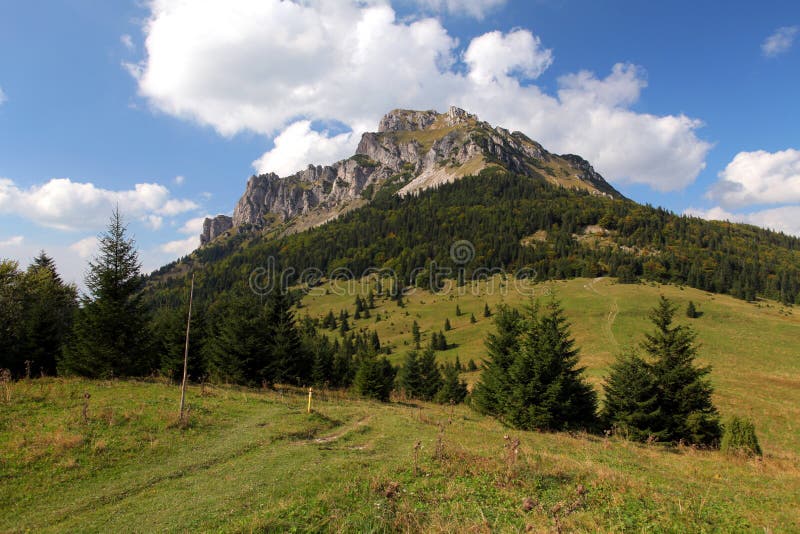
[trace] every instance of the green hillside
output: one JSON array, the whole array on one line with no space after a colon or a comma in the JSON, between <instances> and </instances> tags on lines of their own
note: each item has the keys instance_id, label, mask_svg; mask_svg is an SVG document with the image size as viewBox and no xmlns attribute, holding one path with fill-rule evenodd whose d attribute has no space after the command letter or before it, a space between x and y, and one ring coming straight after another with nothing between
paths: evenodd
<instances>
[{"instance_id":1,"label":"green hillside","mask_svg":"<svg viewBox=\"0 0 800 534\"><path fill-rule=\"evenodd\" d=\"M341 283L316 289L304 298L298 314L321 318L331 310L349 309L351 316L351 327L377 330L383 345L392 347L391 360L399 366L405 353L414 347L411 333L412 323L416 320L421 329L423 347L432 333L442 330L446 318L453 327L445 336L455 347L437 353L440 362L460 360L464 365L472 358L478 365L485 354L484 339L493 327L492 319L483 317L484 304L494 310L500 303L519 308L529 303L532 295L547 299L552 295L562 301L589 377L598 388L617 352L623 347L637 345L651 328L647 315L662 293L680 306L679 322L690 324L699 333L700 363L713 365L711 379L716 388L716 402L724 415L734 414L758 419L770 413L769 421L759 423L759 432L777 448L800 452L800 430L792 421L800 419L800 345L800 317L793 309L772 301L749 303L723 295L716 295L678 286L650 284L619 284L609 278L581 279L520 286L519 292L511 279L504 282L498 277L491 281L460 288L453 285L446 291L435 294L422 290L410 292L402 309L389 299L378 299L370 319L352 320L354 295L336 295L344 287ZM691 321L682 313L691 299L703 315ZM369 284L365 282L353 285L364 295L369 291ZM465 374L470 383L477 379L480 371ZM384 317L379 323L374 318L378 312ZM470 314L475 314L476 324L470 323ZM456 318L456 305L463 314Z\"/></svg>"},{"instance_id":2,"label":"green hillside","mask_svg":"<svg viewBox=\"0 0 800 534\"><path fill-rule=\"evenodd\" d=\"M648 326L645 315L662 293L684 306L691 298L703 314L689 323L699 332L701 362L711 364L716 402L723 416L744 415L754 420L765 455L763 459L751 460L683 447L669 448L581 434L514 432L464 406L451 407L417 402L376 403L350 398L340 392L316 392L313 414L307 416L305 391L283 388L274 391L192 386L189 391L191 422L185 429L175 423L179 388L162 383L60 379L21 380L0 391L0 479L0 531L256 530L409 531L598 531L793 531L800 528L795 499L800 490L800 391L797 346L800 318L789 309L770 301L752 303L675 286L621 285L607 279L577 279L534 286L538 295L553 291L563 302L591 378L598 385L617 347L638 341ZM485 286L478 295L433 294L420 290L408 296L405 307L378 298L371 319L354 320L354 328L375 327L397 362L404 353L414 319L425 334L441 329L446 317L453 324L447 340L459 346L439 355L440 359L479 360L490 319L483 318L483 303L521 305L529 298L512 291L488 295ZM298 314L322 315L353 304L354 295L321 294L305 297ZM415 443L420 443L415 474ZM520 439L517 455L511 441ZM456 304L464 314L455 317Z\"/></svg>"}]
</instances>

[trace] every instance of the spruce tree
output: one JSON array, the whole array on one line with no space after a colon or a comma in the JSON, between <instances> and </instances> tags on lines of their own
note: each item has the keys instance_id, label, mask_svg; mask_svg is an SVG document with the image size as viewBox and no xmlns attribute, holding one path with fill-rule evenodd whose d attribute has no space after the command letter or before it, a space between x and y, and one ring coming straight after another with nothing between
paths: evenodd
<instances>
[{"instance_id":1,"label":"spruce tree","mask_svg":"<svg viewBox=\"0 0 800 534\"><path fill-rule=\"evenodd\" d=\"M582 375L585 368L578 367L578 352L569 333L569 325L558 302L553 301L547 305L546 313L539 316L537 306L531 307L524 323L524 330L513 362L508 369L509 396L502 413L503 419L517 428L554 430L591 428L595 424L596 393Z\"/></svg>"},{"instance_id":2,"label":"spruce tree","mask_svg":"<svg viewBox=\"0 0 800 534\"><path fill-rule=\"evenodd\" d=\"M474 313L471 313L470 316L470 322L471 324L475 324L477 321L474 315Z\"/></svg>"},{"instance_id":3,"label":"spruce tree","mask_svg":"<svg viewBox=\"0 0 800 534\"><path fill-rule=\"evenodd\" d=\"M419 397L423 400L432 400L442 385L442 377L438 366L436 362L436 356L434 350L426 349L419 357L419 368L420 384Z\"/></svg>"},{"instance_id":4,"label":"spruce tree","mask_svg":"<svg viewBox=\"0 0 800 534\"><path fill-rule=\"evenodd\" d=\"M419 360L417 351L411 351L407 353L403 366L399 370L396 378L397 388L403 391L408 398L419 398L422 390L422 382L420 373Z\"/></svg>"},{"instance_id":5,"label":"spruce tree","mask_svg":"<svg viewBox=\"0 0 800 534\"><path fill-rule=\"evenodd\" d=\"M24 303L24 295L23 274L19 269L19 265L17 261L2 259L0 263L0 369L9 369L13 375L18 377L23 376L25 355L22 348L24 337L23 331Z\"/></svg>"},{"instance_id":6,"label":"spruce tree","mask_svg":"<svg viewBox=\"0 0 800 534\"><path fill-rule=\"evenodd\" d=\"M494 318L495 332L489 334L486 340L487 356L483 362L483 371L473 391L472 398L472 403L478 411L486 414L499 415L502 410L509 395L507 373L519 344L519 338L524 325L520 313L515 309L501 306Z\"/></svg>"},{"instance_id":7,"label":"spruce tree","mask_svg":"<svg viewBox=\"0 0 800 534\"><path fill-rule=\"evenodd\" d=\"M452 329L451 324L448 317L447 319L446 317L444 324L444 331L449 331Z\"/></svg>"},{"instance_id":8,"label":"spruce tree","mask_svg":"<svg viewBox=\"0 0 800 534\"><path fill-rule=\"evenodd\" d=\"M672 326L676 308L669 300L662 296L657 306L650 314L650 318L656 328L654 332L646 335L642 347L652 360L652 369L659 392L659 405L662 415L660 432L666 440L675 442L682 440L689 443L710 445L717 442L721 433L718 413L711 400L713 389L706 377L710 371L710 367L697 367L694 362L697 352L695 345L696 335L689 327L682 325Z\"/></svg>"},{"instance_id":9,"label":"spruce tree","mask_svg":"<svg viewBox=\"0 0 800 534\"><path fill-rule=\"evenodd\" d=\"M142 280L140 263L134 240L127 237L127 230L119 210L115 208L105 234L100 236L98 256L91 262L85 282L90 294L82 299L82 306L76 315L70 342L65 347L59 370L66 373L92 377L126 376L143 376L155 368L148 329L148 315L141 299Z\"/></svg>"},{"instance_id":10,"label":"spruce tree","mask_svg":"<svg viewBox=\"0 0 800 534\"><path fill-rule=\"evenodd\" d=\"M313 361L311 375L311 381L315 386L334 385L334 352L333 347L328 338L323 335L307 335L303 338L305 349L308 353L312 355Z\"/></svg>"},{"instance_id":11,"label":"spruce tree","mask_svg":"<svg viewBox=\"0 0 800 534\"><path fill-rule=\"evenodd\" d=\"M388 401L392 390L395 374L395 370L389 361L384 357L378 358L369 354L363 358L360 363L353 381L353 385L357 393L365 397L371 398L383 401Z\"/></svg>"},{"instance_id":12,"label":"spruce tree","mask_svg":"<svg viewBox=\"0 0 800 534\"><path fill-rule=\"evenodd\" d=\"M64 284L56 269L55 263L43 250L34 260L23 276L25 294L23 311L24 315L21 326L22 340L22 351L25 360L31 361L34 371L53 375L56 371L57 360L61 355L62 348L71 329L74 315L77 309L77 291L74 285Z\"/></svg>"},{"instance_id":13,"label":"spruce tree","mask_svg":"<svg viewBox=\"0 0 800 534\"><path fill-rule=\"evenodd\" d=\"M665 439L664 428L660 423L663 418L659 405L658 388L652 367L634 351L626 351L618 356L604 385L605 397L603 404L602 418L605 426L616 431L631 440L644 441L652 437L656 439Z\"/></svg>"},{"instance_id":14,"label":"spruce tree","mask_svg":"<svg viewBox=\"0 0 800 534\"><path fill-rule=\"evenodd\" d=\"M435 397L435 401L443 404L450 403L462 403L466 397L468 392L466 383L459 378L459 373L457 368L450 364L446 364L444 368L442 385Z\"/></svg>"},{"instance_id":15,"label":"spruce tree","mask_svg":"<svg viewBox=\"0 0 800 534\"><path fill-rule=\"evenodd\" d=\"M488 305L488 303L485 303L483 314L483 316L488 318L489 317L491 316L491 311Z\"/></svg>"},{"instance_id":16,"label":"spruce tree","mask_svg":"<svg viewBox=\"0 0 800 534\"><path fill-rule=\"evenodd\" d=\"M270 293L266 306L266 327L268 331L267 349L268 353L268 364L258 373L268 380L276 382L286 382L298 385L304 384L310 378L313 356L306 353L301 343L300 336L295 323L294 313L291 309L291 302L286 291L281 288Z\"/></svg>"},{"instance_id":17,"label":"spruce tree","mask_svg":"<svg viewBox=\"0 0 800 534\"><path fill-rule=\"evenodd\" d=\"M241 384L260 385L263 380L271 382L272 377L265 374L269 366L271 357L269 349L271 332L268 325L266 308L250 293L243 290L237 294L233 294L218 300L209 307L208 316L208 330L202 352L212 379L220 382Z\"/></svg>"},{"instance_id":18,"label":"spruce tree","mask_svg":"<svg viewBox=\"0 0 800 534\"><path fill-rule=\"evenodd\" d=\"M150 325L154 346L154 350L158 359L158 367L161 373L172 380L179 381L182 377L184 361L186 326L188 307L188 288L186 302L177 308L166 306L161 307L153 312ZM199 309L193 309L190 342L188 357L188 374L191 379L198 379L206 373L201 353L203 340L203 312Z\"/></svg>"},{"instance_id":19,"label":"spruce tree","mask_svg":"<svg viewBox=\"0 0 800 534\"><path fill-rule=\"evenodd\" d=\"M420 329L418 324L415 319L412 325L412 339L415 344L415 348L420 349L420 342L421 336Z\"/></svg>"},{"instance_id":20,"label":"spruce tree","mask_svg":"<svg viewBox=\"0 0 800 534\"><path fill-rule=\"evenodd\" d=\"M699 314L693 301L689 301L686 311L686 316L693 319L699 317Z\"/></svg>"},{"instance_id":21,"label":"spruce tree","mask_svg":"<svg viewBox=\"0 0 800 534\"><path fill-rule=\"evenodd\" d=\"M455 314L456 312L456 317L460 317L462 314L462 312L459 305L456 305L456 309Z\"/></svg>"}]
</instances>

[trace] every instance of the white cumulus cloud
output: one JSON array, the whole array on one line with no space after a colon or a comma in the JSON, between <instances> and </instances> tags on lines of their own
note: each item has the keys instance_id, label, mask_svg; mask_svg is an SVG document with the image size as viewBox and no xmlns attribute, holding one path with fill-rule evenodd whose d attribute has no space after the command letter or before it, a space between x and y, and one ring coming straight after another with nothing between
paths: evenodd
<instances>
[{"instance_id":1,"label":"white cumulus cloud","mask_svg":"<svg viewBox=\"0 0 800 534\"><path fill-rule=\"evenodd\" d=\"M52 179L45 183L22 189L9 179L0 178L0 213L16 215L44 226L64 230L94 229L103 227L115 206L119 206L122 213L130 219L141 220L155 228L160 226L159 216L172 216L197 208L197 204L190 200L170 198L170 192L165 186L154 183L136 184L133 189L116 191L100 188L91 183L74 182L66 178Z\"/></svg>"},{"instance_id":2,"label":"white cumulus cloud","mask_svg":"<svg viewBox=\"0 0 800 534\"><path fill-rule=\"evenodd\" d=\"M465 62L469 67L469 78L480 85L507 79L512 75L518 75L528 78L538 78L552 63L553 59L552 50L542 48L540 39L527 30L516 30L507 34L497 31L487 33L473 39L470 43L464 55Z\"/></svg>"},{"instance_id":3,"label":"white cumulus cloud","mask_svg":"<svg viewBox=\"0 0 800 534\"><path fill-rule=\"evenodd\" d=\"M249 130L275 139L275 147L254 162L255 169L291 172L309 163L329 163L352 152L360 132L374 130L381 115L394 108L445 110L454 103L495 124L521 130L554 151L581 154L611 181L647 184L661 191L680 189L693 181L704 167L710 144L696 136L701 121L682 115L652 115L632 110L647 82L641 68L618 63L605 78L585 71L560 78L558 92L549 94L534 82L553 62L553 55L529 29L484 33L463 46L434 18L399 20L388 1L322 0L295 2L272 0L231 0L224 5L212 0L152 0L145 27L145 58L128 68L138 81L139 92L156 110L211 126L225 137ZM428 3L436 9L487 9L496 3L455 0ZM348 126L357 136L315 132L308 121L337 122Z\"/></svg>"},{"instance_id":4,"label":"white cumulus cloud","mask_svg":"<svg viewBox=\"0 0 800 534\"><path fill-rule=\"evenodd\" d=\"M16 247L22 245L25 236L17 235L0 241L0 247Z\"/></svg>"},{"instance_id":5,"label":"white cumulus cloud","mask_svg":"<svg viewBox=\"0 0 800 534\"><path fill-rule=\"evenodd\" d=\"M352 155L358 140L352 133L344 133L330 137L323 133L312 130L310 121L305 120L296 122L290 125L279 135L274 140L274 148L264 154L260 158L253 162L253 167L260 173L274 172L282 177L302 169L311 164L323 164L345 158Z\"/></svg>"},{"instance_id":6,"label":"white cumulus cloud","mask_svg":"<svg viewBox=\"0 0 800 534\"><path fill-rule=\"evenodd\" d=\"M788 51L793 45L794 41L800 30L800 26L788 26L779 28L766 38L761 47L763 55L767 57L773 57Z\"/></svg>"},{"instance_id":7,"label":"white cumulus cloud","mask_svg":"<svg viewBox=\"0 0 800 534\"><path fill-rule=\"evenodd\" d=\"M709 197L728 207L740 207L756 204L779 204L800 203L800 150L788 149L783 151L769 152L762 150L738 153L719 175L719 181L709 190Z\"/></svg>"},{"instance_id":8,"label":"white cumulus cloud","mask_svg":"<svg viewBox=\"0 0 800 534\"><path fill-rule=\"evenodd\" d=\"M440 12L446 12L455 15L467 16L479 19L484 18L487 13L505 4L507 0L415 0L416 4L425 11Z\"/></svg>"},{"instance_id":9,"label":"white cumulus cloud","mask_svg":"<svg viewBox=\"0 0 800 534\"><path fill-rule=\"evenodd\" d=\"M203 227L204 219L214 217L207 214L207 215L190 219L185 222L178 230L179 233L190 235L200 235L202 231Z\"/></svg>"},{"instance_id":10,"label":"white cumulus cloud","mask_svg":"<svg viewBox=\"0 0 800 534\"><path fill-rule=\"evenodd\" d=\"M190 253L200 246L199 234L196 236L192 236L185 239L170 241L159 246L160 251L177 256L183 256Z\"/></svg>"}]
</instances>

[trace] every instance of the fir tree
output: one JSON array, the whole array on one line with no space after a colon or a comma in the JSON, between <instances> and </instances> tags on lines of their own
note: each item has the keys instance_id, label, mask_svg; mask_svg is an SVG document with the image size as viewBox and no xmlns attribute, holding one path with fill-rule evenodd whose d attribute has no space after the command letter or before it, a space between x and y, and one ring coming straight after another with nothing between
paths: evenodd
<instances>
[{"instance_id":1,"label":"fir tree","mask_svg":"<svg viewBox=\"0 0 800 534\"><path fill-rule=\"evenodd\" d=\"M47 374L55 374L57 362L72 325L74 315L77 309L77 291L74 285L64 284L56 269L55 263L43 250L33 261L23 276L25 293L21 331L22 338L21 353L25 360L30 360L34 369ZM12 372L16 373L21 369L11 366Z\"/></svg>"},{"instance_id":2,"label":"fir tree","mask_svg":"<svg viewBox=\"0 0 800 534\"><path fill-rule=\"evenodd\" d=\"M322 324L324 328L331 330L335 330L337 327L337 323L336 318L331 309L325 317Z\"/></svg>"},{"instance_id":3,"label":"fir tree","mask_svg":"<svg viewBox=\"0 0 800 534\"><path fill-rule=\"evenodd\" d=\"M188 288L186 304L176 308L165 306L155 310L152 316L150 327L154 344L154 349L158 357L160 372L172 380L179 381L182 376L184 363L186 326L188 307ZM188 375L193 379L198 379L205 374L204 362L201 353L203 341L203 326L201 310L195 309L192 314L192 320L189 350L188 355Z\"/></svg>"},{"instance_id":4,"label":"fir tree","mask_svg":"<svg viewBox=\"0 0 800 534\"><path fill-rule=\"evenodd\" d=\"M488 305L488 303L485 303L483 314L483 316L487 318L491 316L491 311Z\"/></svg>"},{"instance_id":5,"label":"fir tree","mask_svg":"<svg viewBox=\"0 0 800 534\"><path fill-rule=\"evenodd\" d=\"M305 335L304 340L305 350L309 353L313 355L313 361L311 375L311 382L318 387L330 384L334 384L334 352L333 347L328 338L323 335Z\"/></svg>"},{"instance_id":6,"label":"fir tree","mask_svg":"<svg viewBox=\"0 0 800 534\"><path fill-rule=\"evenodd\" d=\"M683 325L673 326L673 320L676 309L669 300L662 296L657 306L650 314L650 318L656 328L654 332L646 335L642 347L652 360L652 367L659 394L659 406L663 417L659 434L669 441L683 440L689 443L712 445L719 439L721 432L718 413L711 400L713 390L706 376L710 371L710 367L697 367L694 363L697 351L695 346L696 334L689 328Z\"/></svg>"},{"instance_id":7,"label":"fir tree","mask_svg":"<svg viewBox=\"0 0 800 534\"><path fill-rule=\"evenodd\" d=\"M398 372L396 379L397 388L403 391L408 398L420 398L422 390L422 381L420 373L419 360L417 351L410 351L407 354L403 365Z\"/></svg>"},{"instance_id":8,"label":"fir tree","mask_svg":"<svg viewBox=\"0 0 800 534\"><path fill-rule=\"evenodd\" d=\"M140 272L141 268L134 240L127 237L127 231L119 211L115 208L105 234L100 237L98 256L89 264L89 272L85 281L90 295L82 299L82 307L76 315L70 342L66 345L63 358L59 363L59 369L67 373L91 377L126 376L141 376L151 371L154 367L147 324L148 316L141 299L142 279Z\"/></svg>"},{"instance_id":9,"label":"fir tree","mask_svg":"<svg viewBox=\"0 0 800 534\"><path fill-rule=\"evenodd\" d=\"M306 354L301 343L300 336L295 323L294 313L291 309L291 302L285 290L279 289L270 293L266 306L266 322L268 333L267 350L269 355L267 365L259 371L259 377L275 382L287 382L300 385L311 377L312 355Z\"/></svg>"},{"instance_id":10,"label":"fir tree","mask_svg":"<svg viewBox=\"0 0 800 534\"><path fill-rule=\"evenodd\" d=\"M524 323L524 330L513 362L508 369L509 396L502 413L504 420L520 429L545 429L552 430L590 428L595 424L596 394L591 386L582 376L584 368L578 368L578 350L574 348L574 341L570 336L568 323L559 304L555 300L547 306L546 312L540 318L537 307L532 307Z\"/></svg>"},{"instance_id":11,"label":"fir tree","mask_svg":"<svg viewBox=\"0 0 800 534\"><path fill-rule=\"evenodd\" d=\"M686 315L687 317L693 319L699 317L699 314L693 301L689 301L688 306L687 304Z\"/></svg>"},{"instance_id":12,"label":"fir tree","mask_svg":"<svg viewBox=\"0 0 800 534\"><path fill-rule=\"evenodd\" d=\"M450 364L445 364L443 382L441 387L437 393L435 398L436 402L443 403L462 403L466 397L468 392L466 383L459 379L459 373L457 368Z\"/></svg>"},{"instance_id":13,"label":"fir tree","mask_svg":"<svg viewBox=\"0 0 800 534\"><path fill-rule=\"evenodd\" d=\"M483 371L473 391L472 400L475 407L484 414L499 415L504 408L509 395L508 370L513 362L514 354L519 346L519 339L524 325L521 314L515 309L502 306L494 318L495 332L489 334L486 340L487 356L483 363Z\"/></svg>"},{"instance_id":14,"label":"fir tree","mask_svg":"<svg viewBox=\"0 0 800 534\"><path fill-rule=\"evenodd\" d=\"M473 324L477 323L477 321L474 315L474 313L471 313L470 316L470 323Z\"/></svg>"},{"instance_id":15,"label":"fir tree","mask_svg":"<svg viewBox=\"0 0 800 534\"><path fill-rule=\"evenodd\" d=\"M353 385L357 393L365 397L372 398L383 401L388 401L392 390L395 374L395 370L389 361L384 357L378 358L374 356L367 356L360 362L357 372L353 381Z\"/></svg>"},{"instance_id":16,"label":"fir tree","mask_svg":"<svg viewBox=\"0 0 800 534\"><path fill-rule=\"evenodd\" d=\"M462 314L462 312L459 305L456 305L456 313L455 311L456 317L460 317Z\"/></svg>"},{"instance_id":17,"label":"fir tree","mask_svg":"<svg viewBox=\"0 0 800 534\"><path fill-rule=\"evenodd\" d=\"M447 319L446 317L444 324L444 331L449 331L452 329L451 324L448 317Z\"/></svg>"},{"instance_id":18,"label":"fir tree","mask_svg":"<svg viewBox=\"0 0 800 534\"><path fill-rule=\"evenodd\" d=\"M264 374L270 365L270 332L266 309L252 294L243 291L238 294L229 296L213 303L208 310L208 330L202 350L211 378L216 381L228 383L260 385L262 380L271 381L271 376Z\"/></svg>"},{"instance_id":19,"label":"fir tree","mask_svg":"<svg viewBox=\"0 0 800 534\"><path fill-rule=\"evenodd\" d=\"M19 265L17 261L2 259L0 263L0 368L9 369L15 377L23 376L25 368L24 362L25 358L22 348L24 337L23 331L24 303L24 295L23 274L19 269Z\"/></svg>"},{"instance_id":20,"label":"fir tree","mask_svg":"<svg viewBox=\"0 0 800 534\"><path fill-rule=\"evenodd\" d=\"M440 371L436 361L436 356L434 350L428 349L421 353L419 360L419 368L420 384L419 397L423 400L432 400L442 385L442 379Z\"/></svg>"},{"instance_id":21,"label":"fir tree","mask_svg":"<svg viewBox=\"0 0 800 534\"><path fill-rule=\"evenodd\" d=\"M379 337L377 331L372 331L370 337L370 341L371 349L376 353L380 351L381 349L381 345Z\"/></svg>"},{"instance_id":22,"label":"fir tree","mask_svg":"<svg viewBox=\"0 0 800 534\"><path fill-rule=\"evenodd\" d=\"M412 338L416 348L419 349L420 345L421 336L420 329L418 323L414 319L412 326Z\"/></svg>"},{"instance_id":23,"label":"fir tree","mask_svg":"<svg viewBox=\"0 0 800 534\"><path fill-rule=\"evenodd\" d=\"M622 353L618 356L604 385L605 397L603 405L602 418L607 428L611 428L631 440L644 441L650 438L661 439L665 438L661 424L662 414L659 406L658 389L652 367L635 352L629 351Z\"/></svg>"},{"instance_id":24,"label":"fir tree","mask_svg":"<svg viewBox=\"0 0 800 534\"><path fill-rule=\"evenodd\" d=\"M467 371L469 372L473 372L478 370L477 366L474 360L470 359L468 362L467 367Z\"/></svg>"}]
</instances>

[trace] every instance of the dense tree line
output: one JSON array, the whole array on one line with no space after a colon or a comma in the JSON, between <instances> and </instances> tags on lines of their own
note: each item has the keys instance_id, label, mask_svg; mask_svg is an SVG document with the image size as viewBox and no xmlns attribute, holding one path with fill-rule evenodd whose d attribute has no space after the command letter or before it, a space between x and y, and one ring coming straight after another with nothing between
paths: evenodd
<instances>
[{"instance_id":1,"label":"dense tree line","mask_svg":"<svg viewBox=\"0 0 800 534\"><path fill-rule=\"evenodd\" d=\"M18 263L10 260L0 260L0 368L8 369L14 377L46 375L56 374L57 360L61 353L61 349L70 331L77 306L77 291L75 287L62 281L51 258L42 251L25 271L20 270Z\"/></svg>"},{"instance_id":2,"label":"dense tree line","mask_svg":"<svg viewBox=\"0 0 800 534\"><path fill-rule=\"evenodd\" d=\"M569 326L558 303L550 301L543 313L537 303L524 313L502 306L495 316L496 329L486 339L487 356L481 377L472 394L472 405L481 412L495 416L510 426L525 429L608 429L632 440L717 445L722 434L718 413L711 400L712 388L706 377L711 369L696 366L695 333L685 325L673 325L676 307L663 297L650 316L656 330L646 335L640 347L647 357L631 352L622 353L614 364L604 386L605 396L601 413L597 413L596 393L582 376L583 368L578 366L578 352L569 333Z\"/></svg>"}]
</instances>

